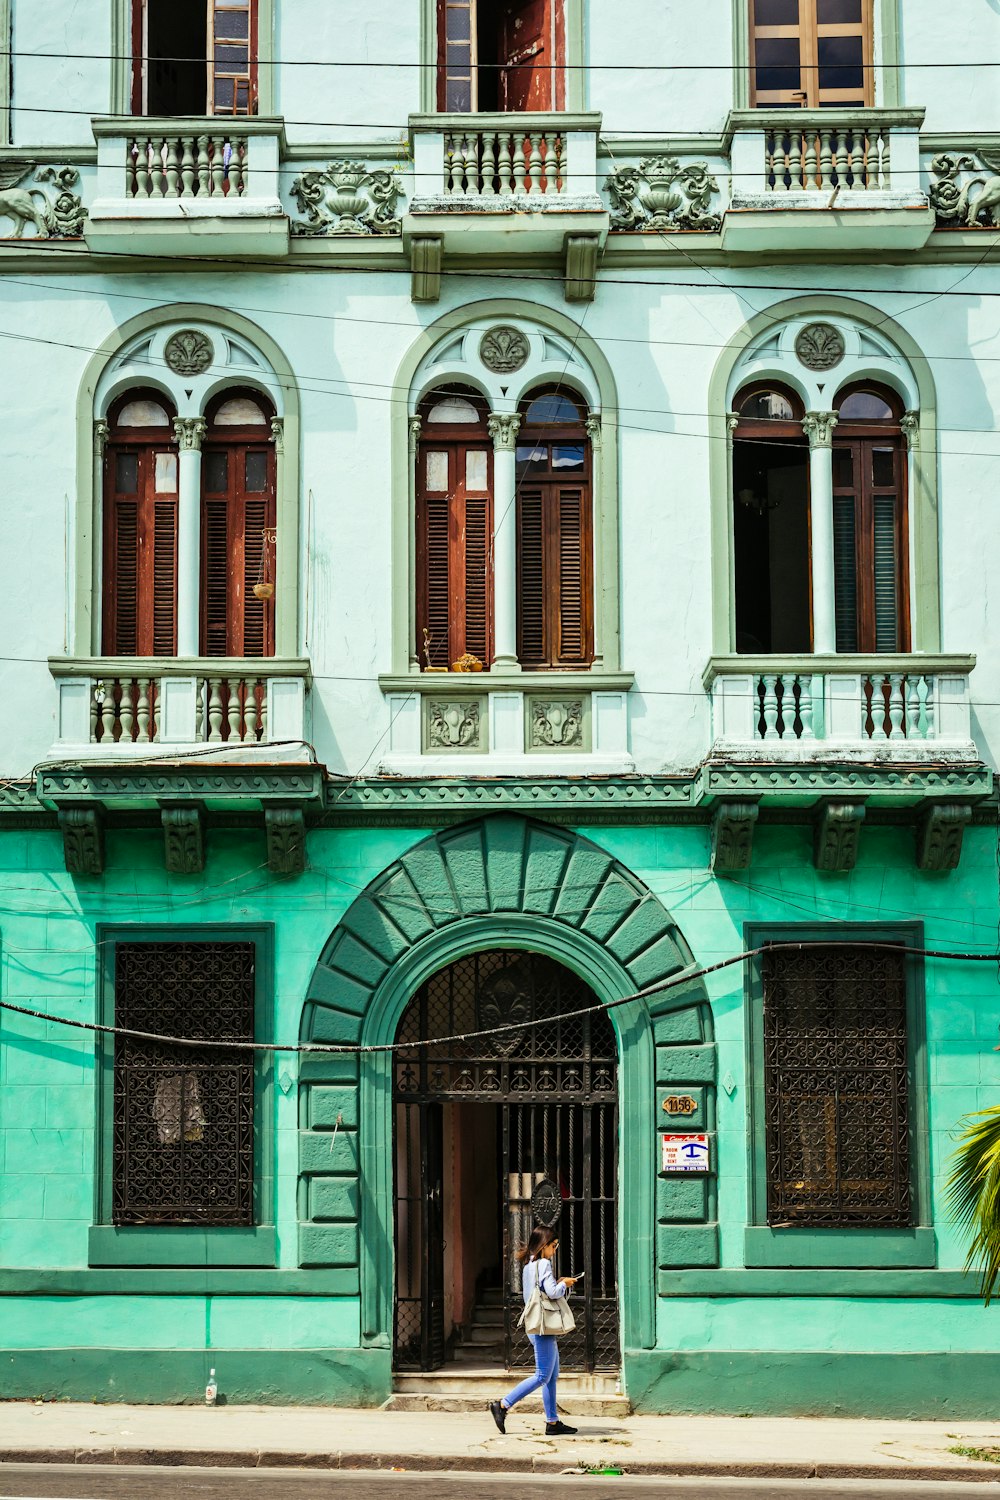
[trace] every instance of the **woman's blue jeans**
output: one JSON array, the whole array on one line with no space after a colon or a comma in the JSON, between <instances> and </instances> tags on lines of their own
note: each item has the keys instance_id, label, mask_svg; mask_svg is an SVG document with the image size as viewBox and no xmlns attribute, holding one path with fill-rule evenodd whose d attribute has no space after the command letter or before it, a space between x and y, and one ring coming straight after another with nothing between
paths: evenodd
<instances>
[{"instance_id":1,"label":"woman's blue jeans","mask_svg":"<svg viewBox=\"0 0 1000 1500\"><path fill-rule=\"evenodd\" d=\"M502 1401L508 1409L541 1386L544 1412L547 1422L553 1423L558 1420L556 1401L556 1386L559 1368L558 1340L555 1335L528 1335L535 1351L536 1371L520 1383Z\"/></svg>"}]
</instances>

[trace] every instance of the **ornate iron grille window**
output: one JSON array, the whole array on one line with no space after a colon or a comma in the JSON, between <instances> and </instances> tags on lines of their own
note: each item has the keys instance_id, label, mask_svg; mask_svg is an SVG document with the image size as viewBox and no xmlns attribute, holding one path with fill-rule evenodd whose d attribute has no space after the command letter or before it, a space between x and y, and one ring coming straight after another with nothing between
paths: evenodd
<instances>
[{"instance_id":1,"label":"ornate iron grille window","mask_svg":"<svg viewBox=\"0 0 1000 1500\"><path fill-rule=\"evenodd\" d=\"M112 1218L115 1224L251 1225L254 1221L254 1053L250 1050L195 1048L118 1036L114 1045L114 1097ZM255 948L254 942L119 942L115 951L115 1023L120 1027L213 1042L254 1040Z\"/></svg>"},{"instance_id":2,"label":"ornate iron grille window","mask_svg":"<svg viewBox=\"0 0 1000 1500\"><path fill-rule=\"evenodd\" d=\"M897 1227L911 1224L909 1100L905 950L879 952L839 943L800 952L770 951L763 955L764 1097L765 1101L768 1223L772 1226L859 1227Z\"/></svg>"}]
</instances>

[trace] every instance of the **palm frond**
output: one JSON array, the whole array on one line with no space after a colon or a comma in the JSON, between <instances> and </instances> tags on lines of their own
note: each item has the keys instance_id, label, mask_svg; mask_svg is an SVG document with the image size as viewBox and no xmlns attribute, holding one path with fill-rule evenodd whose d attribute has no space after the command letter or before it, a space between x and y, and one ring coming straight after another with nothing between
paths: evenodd
<instances>
[{"instance_id":1,"label":"palm frond","mask_svg":"<svg viewBox=\"0 0 1000 1500\"><path fill-rule=\"evenodd\" d=\"M1000 1275L1000 1106L995 1106L969 1117L953 1158L952 1172L947 1185L948 1202L957 1220L971 1235L965 1269L978 1268L982 1276L981 1294L988 1307Z\"/></svg>"}]
</instances>

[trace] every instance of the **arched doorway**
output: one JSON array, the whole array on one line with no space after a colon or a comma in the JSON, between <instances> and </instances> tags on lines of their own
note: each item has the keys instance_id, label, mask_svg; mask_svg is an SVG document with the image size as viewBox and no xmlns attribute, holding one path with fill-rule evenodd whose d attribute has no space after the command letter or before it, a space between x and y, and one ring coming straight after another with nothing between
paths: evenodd
<instances>
[{"instance_id":1,"label":"arched doorway","mask_svg":"<svg viewBox=\"0 0 1000 1500\"><path fill-rule=\"evenodd\" d=\"M446 1362L517 1367L532 1364L532 1348L517 1326L521 1311L520 1270L513 1257L536 1223L551 1224L559 1236L558 1271L585 1275L574 1301L577 1329L560 1344L563 1368L585 1371L616 1369L620 1361L617 1248L618 1056L613 1024L589 986L570 969L542 954L492 947L460 957L424 980L401 1016L395 1041L414 1044L394 1053L393 1080L395 1240L394 1358L397 1369L438 1369Z\"/></svg>"}]
</instances>

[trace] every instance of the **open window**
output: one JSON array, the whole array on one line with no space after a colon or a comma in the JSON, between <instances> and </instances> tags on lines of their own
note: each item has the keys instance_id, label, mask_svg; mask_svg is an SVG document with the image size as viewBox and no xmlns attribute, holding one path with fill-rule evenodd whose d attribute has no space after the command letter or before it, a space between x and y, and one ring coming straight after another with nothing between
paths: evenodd
<instances>
[{"instance_id":1,"label":"open window","mask_svg":"<svg viewBox=\"0 0 1000 1500\"><path fill-rule=\"evenodd\" d=\"M838 421L833 440L834 532L837 651L899 653L909 650L909 623L907 555L906 450L900 423L902 404L897 394L884 387L865 384L848 386L837 398Z\"/></svg>"},{"instance_id":2,"label":"open window","mask_svg":"<svg viewBox=\"0 0 1000 1500\"><path fill-rule=\"evenodd\" d=\"M585 413L566 392L551 390L534 394L525 403L516 451L518 547L518 658L524 668L580 668L593 662L593 542L590 440L585 427Z\"/></svg>"},{"instance_id":3,"label":"open window","mask_svg":"<svg viewBox=\"0 0 1000 1500\"><path fill-rule=\"evenodd\" d=\"M256 392L227 391L210 407L202 458L201 654L211 657L265 657L274 655L275 537L275 453L269 425L273 412Z\"/></svg>"},{"instance_id":4,"label":"open window","mask_svg":"<svg viewBox=\"0 0 1000 1500\"><path fill-rule=\"evenodd\" d=\"M866 107L874 104L872 0L749 0L751 49L751 102L755 107L774 108Z\"/></svg>"},{"instance_id":5,"label":"open window","mask_svg":"<svg viewBox=\"0 0 1000 1500\"><path fill-rule=\"evenodd\" d=\"M493 648L493 444L487 430L487 408L478 393L458 386L438 389L421 405L422 428L416 459L417 648L425 668L447 670L450 664L469 653L489 667Z\"/></svg>"},{"instance_id":6,"label":"open window","mask_svg":"<svg viewBox=\"0 0 1000 1500\"><path fill-rule=\"evenodd\" d=\"M802 426L803 409L797 397L784 387L755 385L740 391L735 404L739 420L734 434L732 515L735 564L736 650L743 653L794 653L811 651L809 452Z\"/></svg>"},{"instance_id":7,"label":"open window","mask_svg":"<svg viewBox=\"0 0 1000 1500\"><path fill-rule=\"evenodd\" d=\"M105 455L103 598L103 652L112 656L172 656L176 653L177 605L178 454L172 419L174 414L159 391L134 390L121 398L109 411L109 435Z\"/></svg>"},{"instance_id":8,"label":"open window","mask_svg":"<svg viewBox=\"0 0 1000 1500\"><path fill-rule=\"evenodd\" d=\"M564 0L438 0L438 109L449 112L515 112L560 110L566 107Z\"/></svg>"},{"instance_id":9,"label":"open window","mask_svg":"<svg viewBox=\"0 0 1000 1500\"><path fill-rule=\"evenodd\" d=\"M133 0L133 62L132 113L153 116L251 115L257 113L257 82L258 0Z\"/></svg>"}]
</instances>

